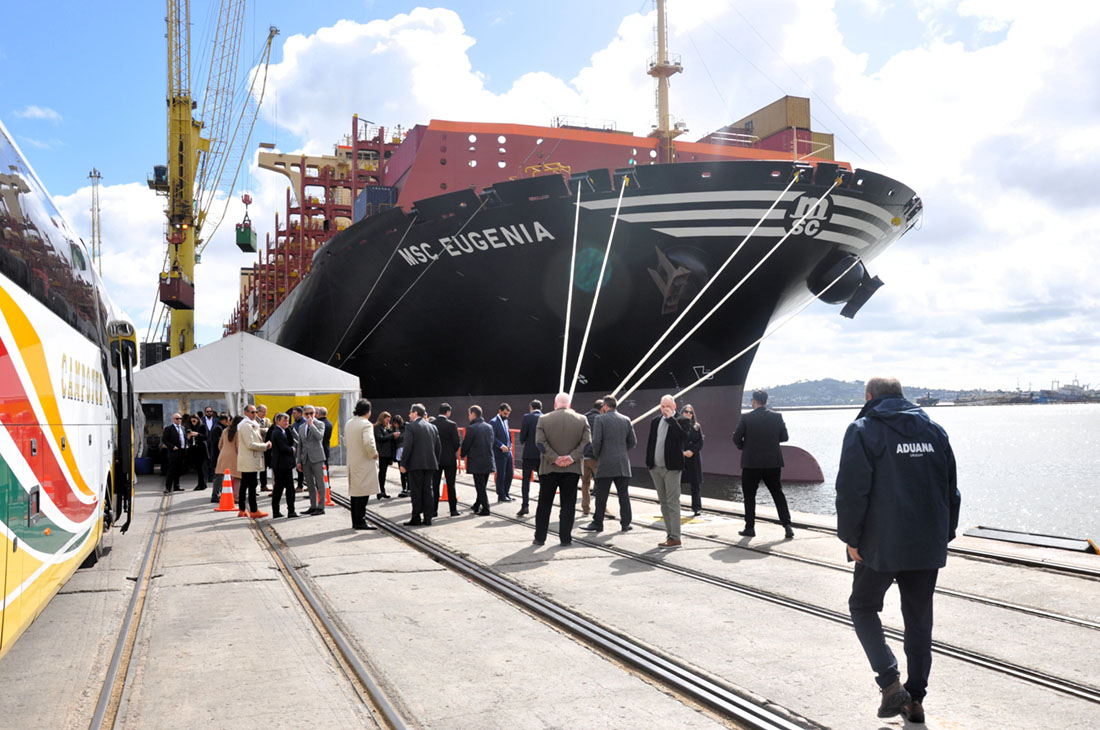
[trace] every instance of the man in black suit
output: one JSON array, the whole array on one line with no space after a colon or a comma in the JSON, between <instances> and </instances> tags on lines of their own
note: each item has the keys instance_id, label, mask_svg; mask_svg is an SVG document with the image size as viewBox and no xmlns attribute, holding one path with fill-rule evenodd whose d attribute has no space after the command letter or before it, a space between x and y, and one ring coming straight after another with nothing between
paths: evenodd
<instances>
[{"instance_id":1,"label":"man in black suit","mask_svg":"<svg viewBox=\"0 0 1100 730\"><path fill-rule=\"evenodd\" d=\"M441 446L439 434L435 426L427 421L425 405L415 402L411 407L402 444L403 448L400 470L408 475L409 489L412 502L412 517L404 526L430 525L433 514L432 497L432 475L439 470L441 451Z\"/></svg>"},{"instance_id":2,"label":"man in black suit","mask_svg":"<svg viewBox=\"0 0 1100 730\"><path fill-rule=\"evenodd\" d=\"M776 506L779 518L785 529L785 537L789 539L794 537L789 509L781 485L781 469L784 464L780 444L788 440L788 435L782 415L766 408L768 397L767 391L757 390L752 393L752 411L743 415L732 437L735 446L741 451L742 485L745 507L745 529L738 533L746 537L754 537L755 500L760 481L764 481Z\"/></svg>"},{"instance_id":3,"label":"man in black suit","mask_svg":"<svg viewBox=\"0 0 1100 730\"><path fill-rule=\"evenodd\" d=\"M207 457L205 473L207 480L216 485L214 471L218 453L218 441L223 427L214 408L208 405L204 410L204 414L201 421L205 428L207 439L206 443L207 451Z\"/></svg>"},{"instance_id":4,"label":"man in black suit","mask_svg":"<svg viewBox=\"0 0 1100 730\"><path fill-rule=\"evenodd\" d=\"M437 430L441 447L441 452L439 462L439 469L433 474L433 497L432 510L433 516L437 515L440 498L440 485L445 474L448 492L447 496L450 509L450 516L458 516L456 487L457 455L461 443L457 424L448 418L452 409L448 403L442 403L439 408L439 414L431 421Z\"/></svg>"},{"instance_id":5,"label":"man in black suit","mask_svg":"<svg viewBox=\"0 0 1100 730\"><path fill-rule=\"evenodd\" d=\"M289 416L283 412L275 415L274 423L268 430L268 439L271 443L271 462L273 473L272 518L283 517L280 513L280 503L284 490L286 495L287 518L298 518L294 503L294 471L296 466L295 437L294 433L289 427Z\"/></svg>"},{"instance_id":6,"label":"man in black suit","mask_svg":"<svg viewBox=\"0 0 1100 730\"><path fill-rule=\"evenodd\" d=\"M172 423L164 429L162 436L162 446L166 451L166 467L165 494L174 491L182 491L179 482L186 456L186 434L182 422L181 413L172 413Z\"/></svg>"},{"instance_id":7,"label":"man in black suit","mask_svg":"<svg viewBox=\"0 0 1100 730\"><path fill-rule=\"evenodd\" d=\"M541 453L538 449L536 441L537 423L542 414L540 400L535 399L529 403L529 413L524 415L522 419L519 439L522 450L521 454L522 464L522 504L517 516L522 517L529 513L529 506L530 484L533 474L538 472L541 460Z\"/></svg>"}]
</instances>

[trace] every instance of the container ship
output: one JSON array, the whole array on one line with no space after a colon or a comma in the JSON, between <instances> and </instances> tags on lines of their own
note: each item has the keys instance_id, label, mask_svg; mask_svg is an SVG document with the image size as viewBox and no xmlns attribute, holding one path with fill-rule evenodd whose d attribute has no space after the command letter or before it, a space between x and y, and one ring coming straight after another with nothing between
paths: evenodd
<instances>
[{"instance_id":1,"label":"container ship","mask_svg":"<svg viewBox=\"0 0 1100 730\"><path fill-rule=\"evenodd\" d=\"M664 49L663 26L658 25L658 53L648 65L658 84L658 123L647 137L561 118L549 126L435 120L395 133L352 119L352 133L330 158L260 153L260 165L288 176L287 211L256 265L242 271L242 299L225 331L251 331L284 346L358 375L375 411L405 413L413 400L451 403L459 417L472 402L493 413L501 401L522 412L533 396L547 403L562 385L569 390L580 357L574 406L582 412L601 394L633 388L619 410L632 417L650 409L661 397L704 379L687 397L707 431L726 435L734 430L751 361L768 326L818 297L851 318L881 284L866 264L916 224L923 208L913 190L891 178L832 159L832 135L811 131L809 99L788 96L692 143L677 138L685 129L667 113L667 81L682 68ZM707 471L738 475L737 451L714 449L705 463ZM639 383L624 382L640 360ZM663 345L646 358L657 337L668 333ZM587 346L580 351L595 300ZM692 329L683 344L654 367ZM237 240L248 251L247 230Z\"/></svg>"}]
</instances>

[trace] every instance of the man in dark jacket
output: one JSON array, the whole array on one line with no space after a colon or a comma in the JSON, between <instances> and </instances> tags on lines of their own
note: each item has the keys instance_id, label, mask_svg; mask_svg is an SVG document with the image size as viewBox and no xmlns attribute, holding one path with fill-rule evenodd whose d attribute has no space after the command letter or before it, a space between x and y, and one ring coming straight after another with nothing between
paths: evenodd
<instances>
[{"instance_id":1,"label":"man in dark jacket","mask_svg":"<svg viewBox=\"0 0 1100 730\"><path fill-rule=\"evenodd\" d=\"M434 510L432 503L432 476L439 469L441 446L439 435L435 426L426 420L426 408L421 403L414 403L411 408L402 443L403 449L400 465L401 472L408 474L409 488L412 504L412 517L404 526L430 525Z\"/></svg>"},{"instance_id":2,"label":"man in dark jacket","mask_svg":"<svg viewBox=\"0 0 1100 730\"><path fill-rule=\"evenodd\" d=\"M660 402L660 414L651 421L646 454L646 465L650 472L661 506L662 515L666 528L666 540L657 546L666 548L680 547L681 541L680 500L680 483L687 445L687 438L684 425L676 415L676 404L672 395L663 395Z\"/></svg>"},{"instance_id":3,"label":"man in dark jacket","mask_svg":"<svg viewBox=\"0 0 1100 730\"><path fill-rule=\"evenodd\" d=\"M333 423L327 419L327 408L319 405L316 410L317 412L317 421L322 424L324 431L322 444L324 453L324 464L327 469L329 466L331 437L334 429Z\"/></svg>"},{"instance_id":4,"label":"man in dark jacket","mask_svg":"<svg viewBox=\"0 0 1100 730\"><path fill-rule=\"evenodd\" d=\"M439 408L439 414L431 420L438 432L441 448L439 468L433 475L433 498L432 511L434 517L438 512L438 504L440 500L440 490L442 479L446 475L447 495L451 516L458 516L456 487L457 459L457 453L461 444L457 424L448 418L452 409L448 403L442 403Z\"/></svg>"},{"instance_id":5,"label":"man in dark jacket","mask_svg":"<svg viewBox=\"0 0 1100 730\"><path fill-rule=\"evenodd\" d=\"M757 390L752 393L752 411L743 415L732 437L735 446L742 451L741 460L745 518L745 528L738 534L748 537L755 537L755 500L760 481L763 480L771 495L788 539L794 537L789 509L782 489L781 472L784 463L780 444L788 440L788 435L782 415L766 408L768 397L767 391Z\"/></svg>"},{"instance_id":6,"label":"man in dark jacket","mask_svg":"<svg viewBox=\"0 0 1100 730\"><path fill-rule=\"evenodd\" d=\"M846 543L849 559L856 562L849 607L855 630L873 669L882 695L877 717L903 715L912 722L924 723L923 702L930 670L934 590L939 569L946 564L947 543L955 537L961 500L957 486L956 463L946 432L918 407L904 398L899 380L873 377L866 385L866 404L845 433L836 484L837 536ZM897 661L885 641L879 615L886 590L896 580L900 592L908 679L902 687Z\"/></svg>"},{"instance_id":7,"label":"man in dark jacket","mask_svg":"<svg viewBox=\"0 0 1100 730\"><path fill-rule=\"evenodd\" d=\"M271 443L271 464L273 472L272 518L280 518L280 503L284 491L286 495L287 518L298 518L294 503L294 472L296 464L295 437L289 427L290 423L289 416L285 413L277 413L274 422L267 432L268 439Z\"/></svg>"},{"instance_id":8,"label":"man in dark jacket","mask_svg":"<svg viewBox=\"0 0 1100 730\"><path fill-rule=\"evenodd\" d=\"M533 474L538 472L541 456L536 443L536 432L538 420L542 414L541 409L542 405L541 401L536 399L531 401L529 405L529 413L525 414L522 419L519 439L522 450L521 454L522 462L522 485L521 489L522 505L516 516L523 517L529 513L530 482Z\"/></svg>"},{"instance_id":9,"label":"man in dark jacket","mask_svg":"<svg viewBox=\"0 0 1100 730\"><path fill-rule=\"evenodd\" d=\"M586 516L590 514L591 484L595 476L598 464L591 443L585 448L581 481L581 501L582 515ZM596 418L602 413L603 399L596 399L592 407L584 415L589 424L590 432L594 429Z\"/></svg>"},{"instance_id":10,"label":"man in dark jacket","mask_svg":"<svg viewBox=\"0 0 1100 730\"><path fill-rule=\"evenodd\" d=\"M510 428L508 419L511 411L509 403L501 403L498 409L498 414L490 422L494 435L494 451L496 470L496 479L495 483L498 502L511 502L510 487L514 474L514 463L511 448L511 439Z\"/></svg>"},{"instance_id":11,"label":"man in dark jacket","mask_svg":"<svg viewBox=\"0 0 1100 730\"><path fill-rule=\"evenodd\" d=\"M487 484L489 475L494 472L495 462L493 451L494 436L492 427L484 420L482 408L478 405L472 405L468 412L469 423L461 447L460 456L467 461L465 471L472 476L477 495L472 511L476 516L490 516L487 494Z\"/></svg>"}]
</instances>

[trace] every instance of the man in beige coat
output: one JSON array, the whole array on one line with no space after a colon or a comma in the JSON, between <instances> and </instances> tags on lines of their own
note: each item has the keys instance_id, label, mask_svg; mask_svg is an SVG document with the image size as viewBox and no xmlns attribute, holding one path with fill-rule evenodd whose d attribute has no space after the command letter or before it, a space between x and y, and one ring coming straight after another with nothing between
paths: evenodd
<instances>
[{"instance_id":1,"label":"man in beige coat","mask_svg":"<svg viewBox=\"0 0 1100 730\"><path fill-rule=\"evenodd\" d=\"M248 405L245 409L245 414L237 428L238 468L241 474L241 482L238 495L239 516L248 516L254 518L266 517L269 513L258 511L256 492L259 472L264 469L264 454L272 445L260 437L256 406ZM246 512L246 499L249 508Z\"/></svg>"},{"instance_id":2,"label":"man in beige coat","mask_svg":"<svg viewBox=\"0 0 1100 730\"><path fill-rule=\"evenodd\" d=\"M570 408L571 397L566 393L560 393L555 397L554 412L541 416L536 427L536 443L541 454L539 492L536 514L534 544L543 545L547 536L555 493L560 492L559 536L562 546L570 546L577 493L577 485L581 475L584 449L592 441L588 419Z\"/></svg>"},{"instance_id":3,"label":"man in beige coat","mask_svg":"<svg viewBox=\"0 0 1100 730\"><path fill-rule=\"evenodd\" d=\"M353 417L344 424L344 436L347 455L349 494L351 501L352 528L356 530L376 530L376 527L367 523L365 513L370 496L378 494L380 490L378 474L378 454L375 441L373 424L370 422L371 404L367 399L359 399L354 407Z\"/></svg>"}]
</instances>

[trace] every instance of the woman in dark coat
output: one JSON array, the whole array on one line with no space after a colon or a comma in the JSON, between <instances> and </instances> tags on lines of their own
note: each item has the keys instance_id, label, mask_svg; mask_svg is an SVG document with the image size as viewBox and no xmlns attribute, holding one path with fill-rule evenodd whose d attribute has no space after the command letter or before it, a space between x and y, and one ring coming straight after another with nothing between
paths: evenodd
<instances>
[{"instance_id":1,"label":"woman in dark coat","mask_svg":"<svg viewBox=\"0 0 1100 730\"><path fill-rule=\"evenodd\" d=\"M687 451L692 452L692 456L686 459L682 473L682 482L690 483L691 487L692 509L695 516L699 516L702 510L701 499L701 486L703 479L703 472L700 453L703 446L704 438L699 422L695 419L694 408L689 404L683 407L681 414L685 421L685 429L687 433Z\"/></svg>"},{"instance_id":2,"label":"woman in dark coat","mask_svg":"<svg viewBox=\"0 0 1100 730\"><path fill-rule=\"evenodd\" d=\"M394 442L394 461L399 463L401 458L403 437L403 432L405 423L403 418L399 415L395 414L391 420L393 430ZM406 472L399 469L401 490L399 497L409 497L408 484L408 476Z\"/></svg>"},{"instance_id":3,"label":"woman in dark coat","mask_svg":"<svg viewBox=\"0 0 1100 730\"><path fill-rule=\"evenodd\" d=\"M390 499L386 491L386 476L388 468L394 461L395 449L395 441L394 432L391 426L391 414L384 410L375 422L374 427L374 434L378 455L379 482L380 488L379 499Z\"/></svg>"},{"instance_id":4,"label":"woman in dark coat","mask_svg":"<svg viewBox=\"0 0 1100 730\"><path fill-rule=\"evenodd\" d=\"M492 426L484 421L480 405L469 408L469 423L460 450L460 456L467 461L465 470L473 477L477 495L473 508L473 514L483 516L491 515L487 495L487 486L489 475L495 471L495 461L493 451L494 436Z\"/></svg>"}]
</instances>

